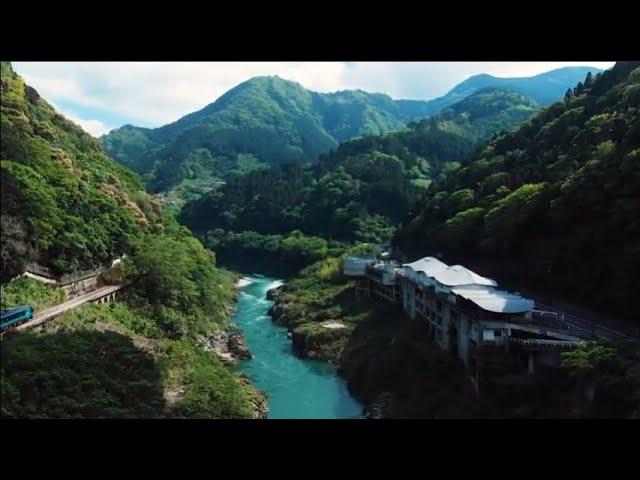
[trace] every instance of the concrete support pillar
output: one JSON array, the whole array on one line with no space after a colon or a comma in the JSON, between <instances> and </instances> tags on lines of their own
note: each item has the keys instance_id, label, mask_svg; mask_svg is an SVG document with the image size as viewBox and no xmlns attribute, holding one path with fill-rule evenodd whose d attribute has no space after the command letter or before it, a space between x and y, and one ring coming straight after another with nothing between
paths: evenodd
<instances>
[{"instance_id":1,"label":"concrete support pillar","mask_svg":"<svg viewBox=\"0 0 640 480\"><path fill-rule=\"evenodd\" d=\"M530 375L534 373L535 372L534 359L534 353L532 352L530 352L528 356L528 374Z\"/></svg>"}]
</instances>

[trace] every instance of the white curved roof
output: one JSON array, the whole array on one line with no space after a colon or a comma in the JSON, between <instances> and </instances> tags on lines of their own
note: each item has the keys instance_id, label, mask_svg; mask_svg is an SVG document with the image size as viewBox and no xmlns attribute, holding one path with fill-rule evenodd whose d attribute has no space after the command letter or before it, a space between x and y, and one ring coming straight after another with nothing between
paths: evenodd
<instances>
[{"instance_id":1,"label":"white curved roof","mask_svg":"<svg viewBox=\"0 0 640 480\"><path fill-rule=\"evenodd\" d=\"M405 267L409 267L417 272L421 272L428 276L432 276L448 267L449 266L434 257L425 257L411 263L404 264Z\"/></svg>"},{"instance_id":2,"label":"white curved roof","mask_svg":"<svg viewBox=\"0 0 640 480\"><path fill-rule=\"evenodd\" d=\"M475 285L497 286L497 282L491 279L481 276L461 265L454 265L435 273L433 276L437 281L443 285L448 286Z\"/></svg>"},{"instance_id":3,"label":"white curved roof","mask_svg":"<svg viewBox=\"0 0 640 480\"><path fill-rule=\"evenodd\" d=\"M534 307L534 301L505 291L497 290L491 287L474 285L472 286L456 287L451 290L454 294L462 297L474 303L484 310L492 312L503 313L520 313L532 310Z\"/></svg>"}]
</instances>

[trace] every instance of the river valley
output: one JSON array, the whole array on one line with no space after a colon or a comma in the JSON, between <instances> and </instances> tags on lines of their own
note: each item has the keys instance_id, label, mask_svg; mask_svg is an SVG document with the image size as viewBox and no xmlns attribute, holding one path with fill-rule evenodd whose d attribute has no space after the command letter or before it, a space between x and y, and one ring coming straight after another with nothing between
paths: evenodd
<instances>
[{"instance_id":1,"label":"river valley","mask_svg":"<svg viewBox=\"0 0 640 480\"><path fill-rule=\"evenodd\" d=\"M252 275L242 279L239 288L240 292L233 321L244 334L253 358L240 362L236 368L240 372L247 374L255 387L268 393L270 410L269 419L341 419L362 417L362 407L349 393L345 382L328 363L300 358L293 353L291 341L287 336L287 328L274 323L267 312L274 303L266 298L267 291L282 284L281 280L260 275Z\"/></svg>"}]
</instances>

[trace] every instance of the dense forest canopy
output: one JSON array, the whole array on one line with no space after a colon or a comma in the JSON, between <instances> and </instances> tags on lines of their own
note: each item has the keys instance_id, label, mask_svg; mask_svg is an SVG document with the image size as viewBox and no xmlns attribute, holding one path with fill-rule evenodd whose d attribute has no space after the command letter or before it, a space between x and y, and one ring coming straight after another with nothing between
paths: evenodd
<instances>
[{"instance_id":1,"label":"dense forest canopy","mask_svg":"<svg viewBox=\"0 0 640 480\"><path fill-rule=\"evenodd\" d=\"M412 257L440 253L460 261L480 262L483 258L504 276L513 273L539 290L551 287L556 295L575 298L592 305L627 316L633 315L629 308L635 293L635 281L640 265L640 62L619 62L610 70L595 76L590 74L573 89L567 91L564 101L556 103L526 122L518 129L493 139L457 170L431 184L396 237L395 244Z\"/></svg>"},{"instance_id":2,"label":"dense forest canopy","mask_svg":"<svg viewBox=\"0 0 640 480\"><path fill-rule=\"evenodd\" d=\"M533 115L540 107L530 99L510 91L486 89L474 94L436 116L410 124L401 131L381 136L368 136L343 143L336 149L320 157L310 167L293 163L232 178L223 187L211 191L185 207L180 217L185 224L197 230L212 230L218 228L239 232L249 230L265 234L282 234L298 229L308 234L345 241L384 241L390 237L394 225L401 221L416 196L434 179L457 167L464 156L470 154L479 142L498 132L512 128Z\"/></svg>"},{"instance_id":3,"label":"dense forest canopy","mask_svg":"<svg viewBox=\"0 0 640 480\"><path fill-rule=\"evenodd\" d=\"M2 241L1 248L3 281L19 272L26 261L36 261L53 268L57 273L92 267L109 261L123 253L144 230L160 221L160 208L144 190L143 183L137 175L108 157L103 151L98 141L58 113L16 74L9 63L1 62L1 121L0 160Z\"/></svg>"}]
</instances>

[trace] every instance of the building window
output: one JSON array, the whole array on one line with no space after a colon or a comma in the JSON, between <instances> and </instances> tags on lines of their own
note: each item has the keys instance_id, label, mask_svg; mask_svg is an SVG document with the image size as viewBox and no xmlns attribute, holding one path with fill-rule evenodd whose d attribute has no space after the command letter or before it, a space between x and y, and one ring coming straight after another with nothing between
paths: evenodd
<instances>
[{"instance_id":1,"label":"building window","mask_svg":"<svg viewBox=\"0 0 640 480\"><path fill-rule=\"evenodd\" d=\"M501 338L502 336L502 329L496 329L494 332L495 337L497 338Z\"/></svg>"}]
</instances>

